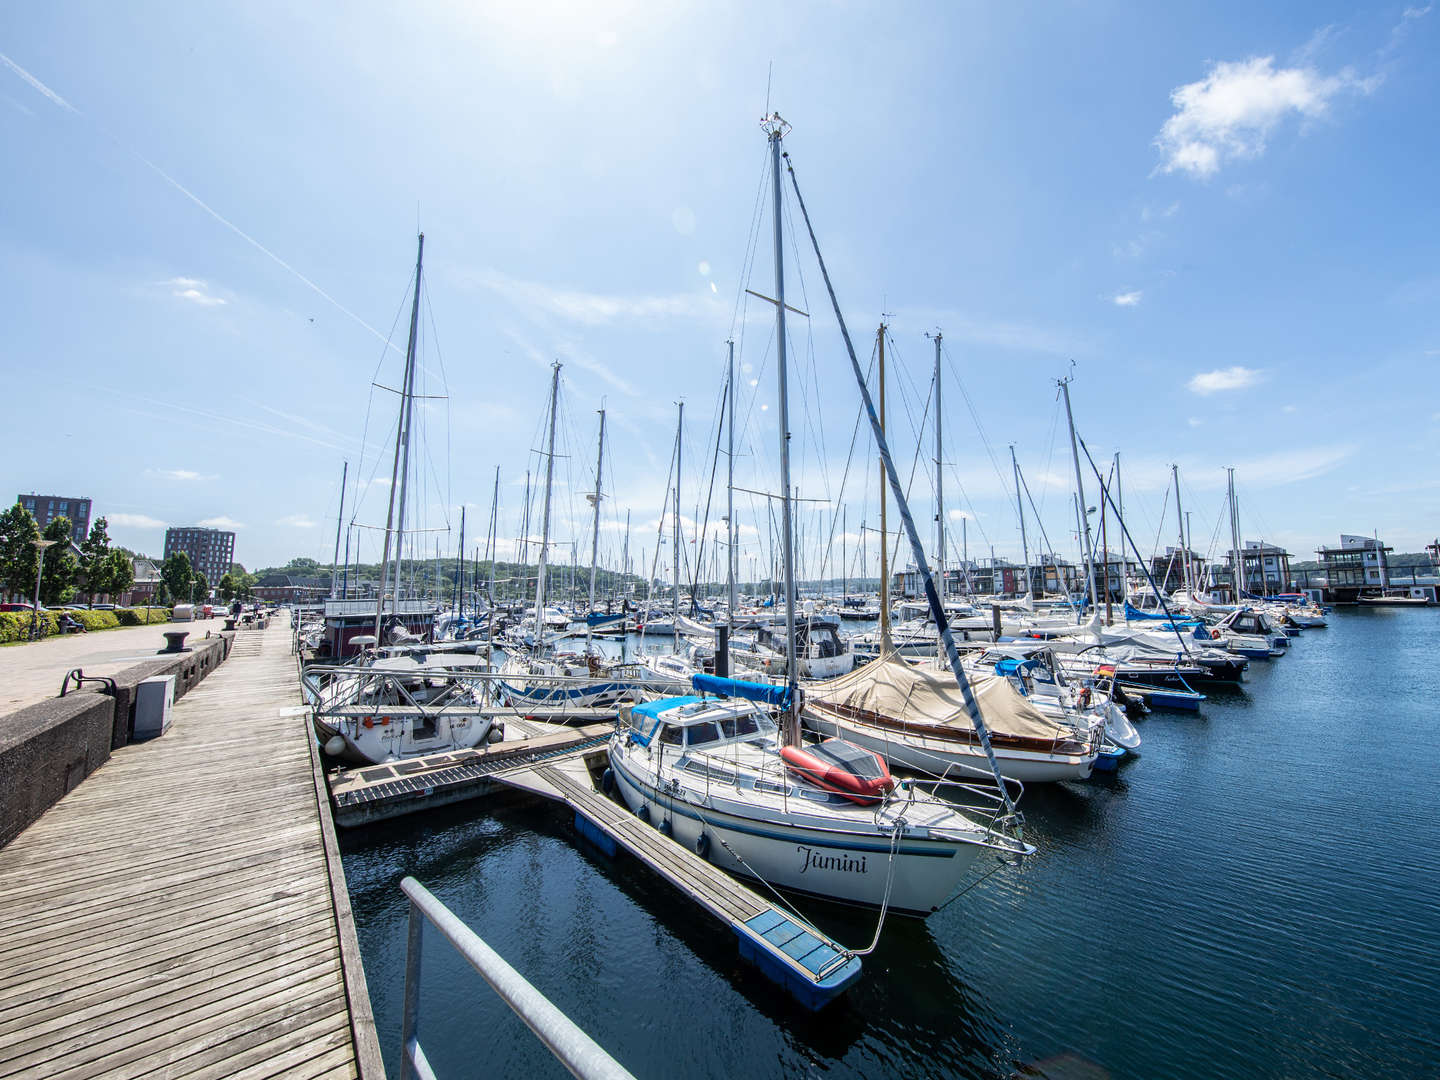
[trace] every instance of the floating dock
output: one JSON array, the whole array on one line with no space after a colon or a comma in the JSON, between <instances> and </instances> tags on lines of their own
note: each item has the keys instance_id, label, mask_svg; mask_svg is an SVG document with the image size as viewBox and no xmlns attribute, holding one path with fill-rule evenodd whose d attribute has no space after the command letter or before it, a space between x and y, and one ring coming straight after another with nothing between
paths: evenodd
<instances>
[{"instance_id":1,"label":"floating dock","mask_svg":"<svg viewBox=\"0 0 1440 1080\"><path fill-rule=\"evenodd\" d=\"M503 742L484 748L436 754L385 764L341 770L330 774L329 783L337 826L352 827L492 794L498 786L497 775L503 771L531 766L558 756L601 754L615 723L612 709L609 722L576 727L524 739Z\"/></svg>"},{"instance_id":2,"label":"floating dock","mask_svg":"<svg viewBox=\"0 0 1440 1080\"><path fill-rule=\"evenodd\" d=\"M289 633L277 621L269 629L238 634L230 658L174 707L172 728L159 739L124 747L0 852L5 902L0 923L0 1077L270 1076L374 1078L384 1075L315 743L301 703Z\"/></svg>"}]
</instances>

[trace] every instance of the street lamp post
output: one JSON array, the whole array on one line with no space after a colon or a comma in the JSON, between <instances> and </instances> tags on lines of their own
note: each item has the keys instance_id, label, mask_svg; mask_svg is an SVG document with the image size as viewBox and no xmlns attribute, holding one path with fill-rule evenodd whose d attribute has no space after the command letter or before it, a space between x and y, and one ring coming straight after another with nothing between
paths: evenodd
<instances>
[{"instance_id":1,"label":"street lamp post","mask_svg":"<svg viewBox=\"0 0 1440 1080\"><path fill-rule=\"evenodd\" d=\"M58 541L38 539L30 541L36 547L39 554L37 565L37 572L36 585L32 615L31 640L36 640L38 636L38 613L40 601L40 595L41 581L45 551Z\"/></svg>"}]
</instances>

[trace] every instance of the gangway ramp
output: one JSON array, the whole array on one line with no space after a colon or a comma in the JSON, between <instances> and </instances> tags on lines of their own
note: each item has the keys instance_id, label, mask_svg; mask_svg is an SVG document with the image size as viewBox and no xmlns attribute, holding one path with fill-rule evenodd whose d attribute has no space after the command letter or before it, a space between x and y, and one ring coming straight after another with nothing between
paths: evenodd
<instances>
[{"instance_id":1,"label":"gangway ramp","mask_svg":"<svg viewBox=\"0 0 1440 1080\"><path fill-rule=\"evenodd\" d=\"M496 772L493 779L502 784L565 803L574 811L577 830L610 856L623 848L736 934L741 955L808 1008L819 1009L858 980L862 960L790 913L761 897L754 890L652 827L597 790L583 763L568 755L562 759Z\"/></svg>"}]
</instances>

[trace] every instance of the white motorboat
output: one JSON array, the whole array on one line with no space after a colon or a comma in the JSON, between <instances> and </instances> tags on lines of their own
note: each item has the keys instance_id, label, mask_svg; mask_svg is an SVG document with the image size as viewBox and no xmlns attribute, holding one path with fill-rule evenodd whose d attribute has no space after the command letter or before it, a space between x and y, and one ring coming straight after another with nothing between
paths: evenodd
<instances>
[{"instance_id":1,"label":"white motorboat","mask_svg":"<svg viewBox=\"0 0 1440 1080\"><path fill-rule=\"evenodd\" d=\"M822 616L816 616L797 623L795 630L795 644L799 677L806 679L825 679L844 674L854 668L855 658L851 642L838 634L838 621ZM732 642L731 652L735 662L769 676L786 675L787 661L784 629L759 626L752 637Z\"/></svg>"}]
</instances>

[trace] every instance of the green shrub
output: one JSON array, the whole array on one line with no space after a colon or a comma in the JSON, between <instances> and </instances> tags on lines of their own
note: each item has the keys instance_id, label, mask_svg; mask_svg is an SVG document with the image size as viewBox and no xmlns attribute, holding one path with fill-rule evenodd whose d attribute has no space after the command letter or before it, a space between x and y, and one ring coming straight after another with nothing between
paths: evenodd
<instances>
[{"instance_id":1,"label":"green shrub","mask_svg":"<svg viewBox=\"0 0 1440 1080\"><path fill-rule=\"evenodd\" d=\"M0 612L0 643L4 643L29 640L33 615L30 611ZM54 635L58 630L58 622L57 613L52 611L41 611L39 621L39 629L41 636Z\"/></svg>"},{"instance_id":2,"label":"green shrub","mask_svg":"<svg viewBox=\"0 0 1440 1080\"><path fill-rule=\"evenodd\" d=\"M121 623L115 611L78 609L67 611L68 614L88 630L105 630L119 627Z\"/></svg>"},{"instance_id":3,"label":"green shrub","mask_svg":"<svg viewBox=\"0 0 1440 1080\"><path fill-rule=\"evenodd\" d=\"M59 617L66 613L90 631L108 630L118 627L168 623L171 616L170 609L162 607L146 607L109 610L66 609L41 611L39 621L39 629L41 638L59 634ZM32 613L28 611L14 612L0 612L0 644L30 640Z\"/></svg>"}]
</instances>

